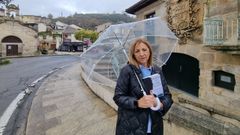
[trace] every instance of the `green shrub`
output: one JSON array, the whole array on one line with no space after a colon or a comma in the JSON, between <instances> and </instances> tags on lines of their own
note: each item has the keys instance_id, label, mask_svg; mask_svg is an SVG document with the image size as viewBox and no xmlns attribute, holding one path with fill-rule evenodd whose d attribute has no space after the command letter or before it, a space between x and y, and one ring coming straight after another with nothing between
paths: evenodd
<instances>
[{"instance_id":1,"label":"green shrub","mask_svg":"<svg viewBox=\"0 0 240 135\"><path fill-rule=\"evenodd\" d=\"M0 58L0 65L5 65L10 63L10 60L4 58Z\"/></svg>"}]
</instances>

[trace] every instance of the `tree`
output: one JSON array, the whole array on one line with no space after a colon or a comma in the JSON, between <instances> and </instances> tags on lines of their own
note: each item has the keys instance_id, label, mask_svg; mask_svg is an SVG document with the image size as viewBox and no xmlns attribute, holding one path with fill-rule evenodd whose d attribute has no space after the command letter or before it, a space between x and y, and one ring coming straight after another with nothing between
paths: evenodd
<instances>
[{"instance_id":1,"label":"tree","mask_svg":"<svg viewBox=\"0 0 240 135\"><path fill-rule=\"evenodd\" d=\"M48 17L49 19L53 19L53 15L50 13L49 12Z\"/></svg>"},{"instance_id":2,"label":"tree","mask_svg":"<svg viewBox=\"0 0 240 135\"><path fill-rule=\"evenodd\" d=\"M6 7L14 0L0 0L0 4L2 4Z\"/></svg>"},{"instance_id":3,"label":"tree","mask_svg":"<svg viewBox=\"0 0 240 135\"><path fill-rule=\"evenodd\" d=\"M93 43L98 37L98 33L96 32L95 31L82 29L83 30L78 31L75 35L75 38L79 40L83 40L85 38L90 38L90 39Z\"/></svg>"}]
</instances>

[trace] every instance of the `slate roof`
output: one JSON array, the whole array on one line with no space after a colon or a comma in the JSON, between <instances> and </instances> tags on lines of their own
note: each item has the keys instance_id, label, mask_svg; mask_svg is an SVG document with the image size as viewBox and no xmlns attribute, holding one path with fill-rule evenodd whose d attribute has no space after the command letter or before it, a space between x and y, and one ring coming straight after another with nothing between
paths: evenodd
<instances>
[{"instance_id":1,"label":"slate roof","mask_svg":"<svg viewBox=\"0 0 240 135\"><path fill-rule=\"evenodd\" d=\"M125 10L127 13L134 14L141 9L157 1L158 0L141 0L135 4L134 5L130 7Z\"/></svg>"}]
</instances>

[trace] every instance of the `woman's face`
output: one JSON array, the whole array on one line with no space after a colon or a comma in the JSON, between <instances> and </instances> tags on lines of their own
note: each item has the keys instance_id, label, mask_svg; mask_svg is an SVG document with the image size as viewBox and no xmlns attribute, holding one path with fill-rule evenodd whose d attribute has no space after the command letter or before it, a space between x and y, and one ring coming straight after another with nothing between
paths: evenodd
<instances>
[{"instance_id":1,"label":"woman's face","mask_svg":"<svg viewBox=\"0 0 240 135\"><path fill-rule=\"evenodd\" d=\"M142 65L146 67L148 66L148 62L150 55L150 51L146 44L142 43L140 43L136 45L134 51L134 55L136 59L137 62Z\"/></svg>"}]
</instances>

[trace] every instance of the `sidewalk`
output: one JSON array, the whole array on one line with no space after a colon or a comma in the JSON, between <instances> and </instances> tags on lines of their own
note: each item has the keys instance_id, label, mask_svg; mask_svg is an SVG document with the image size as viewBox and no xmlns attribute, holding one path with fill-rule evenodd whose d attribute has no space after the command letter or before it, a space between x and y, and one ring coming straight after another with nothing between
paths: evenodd
<instances>
[{"instance_id":1,"label":"sidewalk","mask_svg":"<svg viewBox=\"0 0 240 135\"><path fill-rule=\"evenodd\" d=\"M55 55L80 55L82 53L84 52L71 52L59 51L55 51Z\"/></svg>"},{"instance_id":2,"label":"sidewalk","mask_svg":"<svg viewBox=\"0 0 240 135\"><path fill-rule=\"evenodd\" d=\"M56 72L45 80L37 92L32 103L31 110L30 110L27 124L26 135L113 135L115 130L116 118L116 111L109 106L92 92L85 83L80 76L80 64L76 64Z\"/></svg>"}]
</instances>

